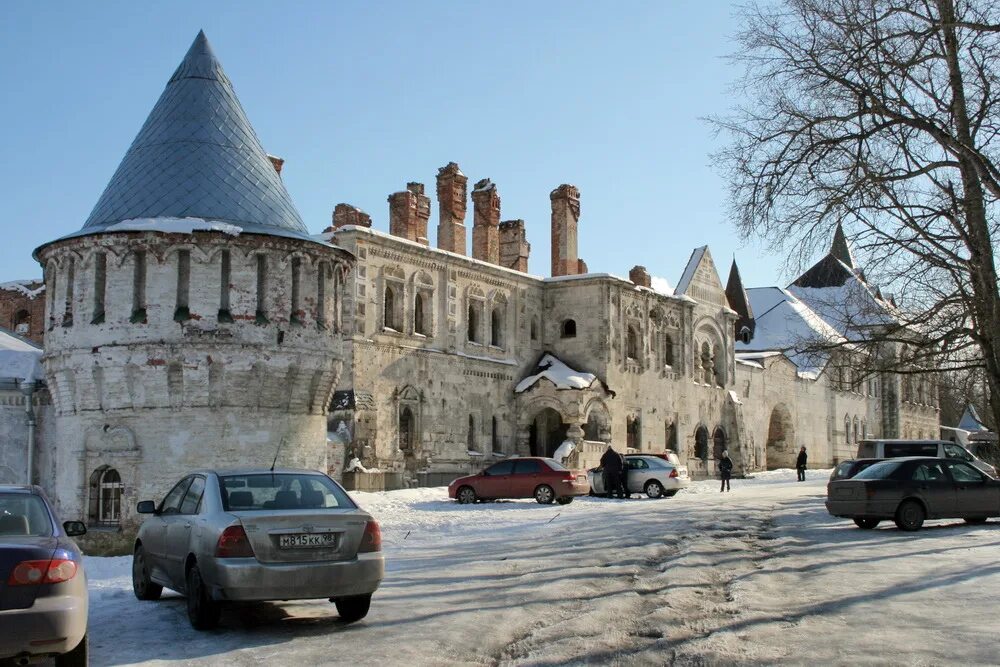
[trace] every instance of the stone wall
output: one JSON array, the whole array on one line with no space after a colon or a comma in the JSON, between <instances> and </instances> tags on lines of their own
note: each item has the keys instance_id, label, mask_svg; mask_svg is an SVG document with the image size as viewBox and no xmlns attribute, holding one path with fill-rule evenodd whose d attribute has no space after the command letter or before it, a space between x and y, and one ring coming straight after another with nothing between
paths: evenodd
<instances>
[{"instance_id":1,"label":"stone wall","mask_svg":"<svg viewBox=\"0 0 1000 667\"><path fill-rule=\"evenodd\" d=\"M0 385L0 484L22 484L27 482L27 437L28 427L25 405L26 398L17 387ZM33 395L33 406L36 421L35 436L35 482L39 484L39 471L45 464L39 458L47 440L52 435L53 413L48 392L43 389Z\"/></svg>"}]
</instances>

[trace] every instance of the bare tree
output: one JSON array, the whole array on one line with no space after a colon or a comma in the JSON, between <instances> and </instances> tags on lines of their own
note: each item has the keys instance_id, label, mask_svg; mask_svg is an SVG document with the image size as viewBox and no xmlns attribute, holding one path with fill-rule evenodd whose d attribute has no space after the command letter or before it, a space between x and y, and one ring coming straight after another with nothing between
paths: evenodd
<instances>
[{"instance_id":1,"label":"bare tree","mask_svg":"<svg viewBox=\"0 0 1000 667\"><path fill-rule=\"evenodd\" d=\"M863 258L868 279L897 294L899 326L871 328L868 335L906 343L913 356L901 363L947 369L981 368L986 379L994 423L1000 423L1000 298L996 265L1000 177L1000 6L995 0L782 0L742 8L743 26L735 59L746 68L737 88L746 101L726 117L710 119L732 142L717 157L730 182L733 215L741 234L761 236L795 257L812 251L840 222Z\"/></svg>"}]
</instances>

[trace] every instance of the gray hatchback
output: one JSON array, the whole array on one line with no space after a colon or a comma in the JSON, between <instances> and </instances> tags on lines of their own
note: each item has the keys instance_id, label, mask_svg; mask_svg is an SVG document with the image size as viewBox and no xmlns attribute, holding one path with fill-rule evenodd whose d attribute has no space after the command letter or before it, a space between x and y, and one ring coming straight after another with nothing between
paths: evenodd
<instances>
[{"instance_id":1,"label":"gray hatchback","mask_svg":"<svg viewBox=\"0 0 1000 667\"><path fill-rule=\"evenodd\" d=\"M189 620L196 629L209 629L218 623L222 604L228 601L264 601L330 598L344 621L355 621L367 615L372 597L384 575L380 527L373 517L358 507L340 485L321 472L291 469L269 470L251 469L224 471L196 471L177 483L158 506L152 501L139 502L137 512L152 515L141 525L134 547L132 574L134 594L141 600L157 600L164 586L186 594Z\"/></svg>"}]
</instances>

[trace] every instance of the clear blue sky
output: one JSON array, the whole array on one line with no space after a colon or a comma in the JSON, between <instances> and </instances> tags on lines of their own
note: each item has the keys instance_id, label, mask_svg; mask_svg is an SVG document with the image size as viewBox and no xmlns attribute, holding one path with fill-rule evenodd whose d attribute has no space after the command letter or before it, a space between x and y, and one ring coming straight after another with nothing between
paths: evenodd
<instances>
[{"instance_id":1,"label":"clear blue sky","mask_svg":"<svg viewBox=\"0 0 1000 667\"><path fill-rule=\"evenodd\" d=\"M456 160L471 182L487 176L499 186L503 219L525 218L531 247L530 272L549 275L549 190L564 182L581 189L580 252L592 271L624 275L637 263L676 284L693 247L708 243L725 282L734 252L748 286L782 283L781 259L740 241L726 217L724 183L710 165L710 153L719 146L703 116L725 112L732 101L728 87L739 73L722 57L732 50L736 26L730 2L574 2L538 2L100 2L9 2L0 29L0 127L4 127L0 171L4 240L0 253L0 281L41 275L30 254L37 245L80 228L198 30L204 28L266 150L286 158L284 181L311 231L327 227L334 204L345 201L369 211L378 229L387 230L387 195L417 180L433 191L437 168ZM436 201L429 226L433 245L437 218Z\"/></svg>"}]
</instances>

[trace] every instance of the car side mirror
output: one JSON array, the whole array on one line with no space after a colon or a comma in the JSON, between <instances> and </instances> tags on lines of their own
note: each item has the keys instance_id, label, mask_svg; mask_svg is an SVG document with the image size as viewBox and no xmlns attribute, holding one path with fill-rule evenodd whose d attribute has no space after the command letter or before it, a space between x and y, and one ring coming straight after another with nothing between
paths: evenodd
<instances>
[{"instance_id":1,"label":"car side mirror","mask_svg":"<svg viewBox=\"0 0 1000 667\"><path fill-rule=\"evenodd\" d=\"M142 514L156 514L156 506L154 501L148 500L138 502L136 509L137 513Z\"/></svg>"},{"instance_id":2,"label":"car side mirror","mask_svg":"<svg viewBox=\"0 0 1000 667\"><path fill-rule=\"evenodd\" d=\"M80 521L67 521L63 523L63 529L67 536L72 537L84 535L87 531L86 525Z\"/></svg>"}]
</instances>

